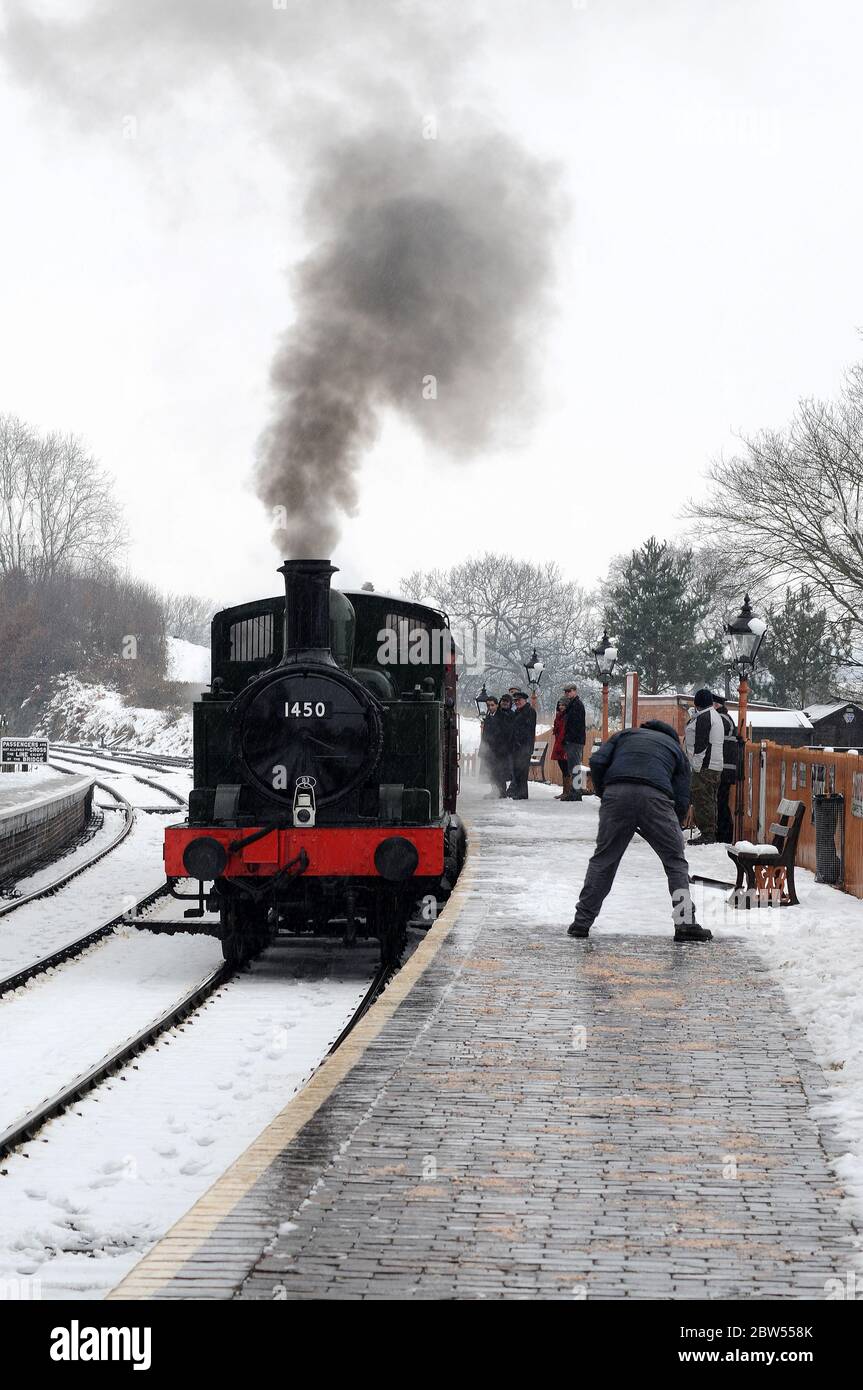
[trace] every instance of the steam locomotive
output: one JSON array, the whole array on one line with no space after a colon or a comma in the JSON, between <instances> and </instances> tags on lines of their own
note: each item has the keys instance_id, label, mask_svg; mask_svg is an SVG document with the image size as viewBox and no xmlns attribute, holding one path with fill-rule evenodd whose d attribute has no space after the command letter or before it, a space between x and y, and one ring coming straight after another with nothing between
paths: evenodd
<instances>
[{"instance_id":1,"label":"steam locomotive","mask_svg":"<svg viewBox=\"0 0 863 1390\"><path fill-rule=\"evenodd\" d=\"M186 822L166 829L164 852L166 874L173 895L197 899L186 917L218 912L224 960L238 966L265 948L279 931L378 938L384 959L396 959L404 944L406 925L420 902L435 904L449 893L464 859L464 830L456 812L458 769L455 648L446 615L433 608L363 590L340 593L329 585L335 569L327 560L291 560L281 565L286 594L222 610L212 620L212 685L193 706L193 785ZM177 883L187 878L199 882L196 894L182 893Z\"/></svg>"}]
</instances>

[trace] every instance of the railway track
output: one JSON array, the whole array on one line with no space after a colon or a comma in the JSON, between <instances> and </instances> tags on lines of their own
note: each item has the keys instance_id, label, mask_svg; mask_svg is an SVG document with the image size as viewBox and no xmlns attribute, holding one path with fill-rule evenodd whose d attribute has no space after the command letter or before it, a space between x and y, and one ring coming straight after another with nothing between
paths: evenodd
<instances>
[{"instance_id":1,"label":"railway track","mask_svg":"<svg viewBox=\"0 0 863 1390\"><path fill-rule=\"evenodd\" d=\"M127 910L97 927L75 938L27 965L0 979L0 998L26 985L42 974L80 955L122 925L145 925L130 919L131 915ZM168 894L167 885L163 885L139 901L133 910L136 914ZM10 906L24 905L23 899Z\"/></svg>"},{"instance_id":2,"label":"railway track","mask_svg":"<svg viewBox=\"0 0 863 1390\"><path fill-rule=\"evenodd\" d=\"M44 1126L120 1070L168 1031L190 1016L237 972L224 963L206 979L198 984L181 999L106 1055L102 1059L10 1125L0 1133L0 1160L4 1159L22 1144L32 1139ZM394 972L392 963L379 966L357 1008L347 1024L328 1050L327 1056L335 1053L369 1009L383 990Z\"/></svg>"},{"instance_id":3,"label":"railway track","mask_svg":"<svg viewBox=\"0 0 863 1390\"><path fill-rule=\"evenodd\" d=\"M52 743L51 747L62 753L66 751L100 758L105 762L123 763L127 765L148 767L158 771L179 770L191 770L193 758L179 755L148 754L137 750L125 751L114 748L99 748L94 746L62 743Z\"/></svg>"},{"instance_id":4,"label":"railway track","mask_svg":"<svg viewBox=\"0 0 863 1390\"><path fill-rule=\"evenodd\" d=\"M139 899L133 909L115 915L109 920L75 938L0 979L0 997L24 986L38 976L77 957L139 913L167 894L167 884ZM123 815L123 824L111 842L49 883L0 905L0 919L35 901L51 897L73 880L107 856L129 835L135 824L136 810L125 796L106 783L97 780L94 785L114 798ZM186 801L178 793L140 774L130 772L124 774L165 794L174 804L165 810L185 807ZM73 759L66 755L62 761L92 767L96 765L81 759ZM62 772L70 772L69 768L52 761L51 766ZM148 814L163 808L141 808Z\"/></svg>"},{"instance_id":5,"label":"railway track","mask_svg":"<svg viewBox=\"0 0 863 1390\"><path fill-rule=\"evenodd\" d=\"M168 1030L180 1023L209 998L233 974L224 964L175 1004L104 1057L98 1062L0 1133L0 1159L4 1158L22 1143L32 1138L48 1121L57 1116L121 1068Z\"/></svg>"},{"instance_id":6,"label":"railway track","mask_svg":"<svg viewBox=\"0 0 863 1390\"><path fill-rule=\"evenodd\" d=\"M172 805L166 808L154 807L144 807L138 808L146 813L183 808L187 805L187 798L153 779L136 772L126 770L117 772L117 775L130 778L163 794L171 801ZM88 767L103 773L112 773L114 769L98 762L94 762L90 757L62 752L54 755L50 765L63 772L70 772L69 767L64 767L55 760L59 756L63 763L71 763L73 767ZM96 782L96 785L104 788L104 784Z\"/></svg>"},{"instance_id":7,"label":"railway track","mask_svg":"<svg viewBox=\"0 0 863 1390\"><path fill-rule=\"evenodd\" d=\"M26 1113L18 1117L0 1133L0 1160L7 1156L38 1133L48 1123L116 1073L165 1034L196 1011L237 972L224 963L169 1008ZM157 932L169 932L187 927L186 923L162 922L142 915L168 893L165 884L138 901L134 908L126 911L0 980L0 997L22 987L43 973L81 954L122 925L150 928ZM35 899L48 896L112 850L130 831L135 820L135 809L127 798L103 782L95 784L113 796L124 811L122 834L85 863L47 886L6 905L3 911L11 911ZM353 1015L327 1051L334 1054L381 993L397 967L389 962L380 964ZM168 795L176 805L185 806L185 798L147 777L136 773L123 773ZM64 762L96 766L85 757L60 754Z\"/></svg>"},{"instance_id":8,"label":"railway track","mask_svg":"<svg viewBox=\"0 0 863 1390\"><path fill-rule=\"evenodd\" d=\"M375 974L366 993L354 1014L329 1049L328 1055L334 1054L364 1016L386 986L398 967L391 962L382 962Z\"/></svg>"}]
</instances>

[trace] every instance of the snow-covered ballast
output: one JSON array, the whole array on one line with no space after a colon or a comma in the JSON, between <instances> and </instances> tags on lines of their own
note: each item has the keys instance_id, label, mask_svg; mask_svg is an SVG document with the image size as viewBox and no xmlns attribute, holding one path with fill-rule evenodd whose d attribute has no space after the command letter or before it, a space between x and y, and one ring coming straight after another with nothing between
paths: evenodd
<instances>
[{"instance_id":1,"label":"snow-covered ballast","mask_svg":"<svg viewBox=\"0 0 863 1390\"><path fill-rule=\"evenodd\" d=\"M36 782L31 787L21 784L19 776L0 778L0 881L19 875L36 861L65 847L82 831L89 821L92 809L94 778L89 775L60 775Z\"/></svg>"}]
</instances>

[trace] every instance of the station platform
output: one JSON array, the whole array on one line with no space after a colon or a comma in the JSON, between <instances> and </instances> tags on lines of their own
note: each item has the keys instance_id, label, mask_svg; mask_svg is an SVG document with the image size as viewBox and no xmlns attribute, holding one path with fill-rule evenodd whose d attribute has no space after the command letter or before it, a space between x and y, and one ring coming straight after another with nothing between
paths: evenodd
<instances>
[{"instance_id":1,"label":"station platform","mask_svg":"<svg viewBox=\"0 0 863 1390\"><path fill-rule=\"evenodd\" d=\"M48 767L37 766L27 772L5 773L0 777L0 880L22 872L42 856L62 849L83 829L89 819L92 803L94 778L88 774L65 774Z\"/></svg>"},{"instance_id":2,"label":"station platform","mask_svg":"<svg viewBox=\"0 0 863 1390\"><path fill-rule=\"evenodd\" d=\"M551 788L532 787L528 803L485 801L480 789L463 797L470 838L469 859L451 900L421 946L348 1039L237 1162L108 1296L115 1299L616 1298L769 1299L824 1298L827 1284L859 1266L854 1219L833 1165L841 1146L816 1105L825 1083L810 1046L760 957L739 932L720 934L710 946L673 944L665 877L646 845L634 843L590 940L572 941L564 934L595 834L596 802L560 805Z\"/></svg>"}]
</instances>

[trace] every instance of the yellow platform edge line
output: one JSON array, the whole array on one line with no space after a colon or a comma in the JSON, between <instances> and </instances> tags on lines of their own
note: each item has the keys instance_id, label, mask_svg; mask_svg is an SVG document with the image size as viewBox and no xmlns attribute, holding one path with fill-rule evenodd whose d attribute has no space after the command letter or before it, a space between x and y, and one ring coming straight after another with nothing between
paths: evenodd
<instances>
[{"instance_id":1,"label":"yellow platform edge line","mask_svg":"<svg viewBox=\"0 0 863 1390\"><path fill-rule=\"evenodd\" d=\"M468 842L467 855L456 886L428 935L336 1052L322 1063L301 1091L295 1095L254 1141L106 1296L106 1301L154 1298L198 1251L218 1224L235 1208L280 1153L308 1123L362 1057L429 966L452 931L474 875L478 850Z\"/></svg>"}]
</instances>

